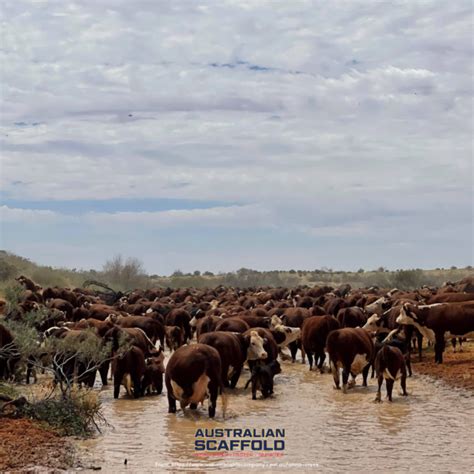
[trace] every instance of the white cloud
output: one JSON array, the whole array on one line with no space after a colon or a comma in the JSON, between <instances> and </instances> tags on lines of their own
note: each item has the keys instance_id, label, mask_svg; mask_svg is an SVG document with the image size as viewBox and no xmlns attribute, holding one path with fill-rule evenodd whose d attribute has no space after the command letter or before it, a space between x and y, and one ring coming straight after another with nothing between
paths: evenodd
<instances>
[{"instance_id":1,"label":"white cloud","mask_svg":"<svg viewBox=\"0 0 474 474\"><path fill-rule=\"evenodd\" d=\"M3 2L4 30L2 56L3 102L0 133L1 160L0 185L6 198L31 201L128 198L175 198L232 202L237 205L204 210L84 215L88 225L107 221L112 225L136 224L181 227L194 224L228 227L238 224L303 231L316 238L333 235L366 236L368 250L375 220L379 230L392 229L387 221L378 221L379 215L404 214L407 225L420 226L420 232L444 205L458 210L450 217L454 227L469 219L472 212L472 4L468 2L368 2L266 1L178 2L118 1L46 2L14 0ZM18 222L27 212L13 211Z\"/></svg>"}]
</instances>

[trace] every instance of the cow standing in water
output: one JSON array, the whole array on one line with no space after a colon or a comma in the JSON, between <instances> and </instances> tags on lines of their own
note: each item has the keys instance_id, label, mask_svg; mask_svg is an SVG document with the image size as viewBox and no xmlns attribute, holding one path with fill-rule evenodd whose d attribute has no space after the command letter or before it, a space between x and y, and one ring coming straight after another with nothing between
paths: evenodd
<instances>
[{"instance_id":1,"label":"cow standing in water","mask_svg":"<svg viewBox=\"0 0 474 474\"><path fill-rule=\"evenodd\" d=\"M176 413L176 401L180 402L181 409L185 409L189 404L191 409L196 409L198 404L203 402L205 398L209 397L209 418L215 417L217 394L224 389L221 376L221 359L217 350L205 344L198 343L192 345L182 346L171 355L166 368L165 377L169 407L168 413Z\"/></svg>"},{"instance_id":2,"label":"cow standing in water","mask_svg":"<svg viewBox=\"0 0 474 474\"><path fill-rule=\"evenodd\" d=\"M367 378L371 362L373 361L374 349L374 344L367 331L361 328L345 328L331 331L327 337L326 347L329 356L336 389L340 389L340 376L339 371L342 367L343 392L347 393L349 375L351 374L353 378L353 384L355 384L355 377L362 372L363 376L363 386L367 386Z\"/></svg>"},{"instance_id":3,"label":"cow standing in water","mask_svg":"<svg viewBox=\"0 0 474 474\"><path fill-rule=\"evenodd\" d=\"M381 402L381 389L384 378L386 382L387 397L390 402L392 401L392 394L394 383L398 375L400 375L402 392L403 396L407 396L406 385L407 371L406 369L405 358L402 352L396 347L385 344L378 352L374 363L377 376L378 385L378 389L375 401Z\"/></svg>"}]
</instances>

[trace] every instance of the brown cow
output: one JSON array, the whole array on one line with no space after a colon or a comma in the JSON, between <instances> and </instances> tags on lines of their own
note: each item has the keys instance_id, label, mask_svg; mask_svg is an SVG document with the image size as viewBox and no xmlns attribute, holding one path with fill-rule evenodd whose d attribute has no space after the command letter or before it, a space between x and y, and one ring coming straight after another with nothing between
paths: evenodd
<instances>
[{"instance_id":1,"label":"brown cow","mask_svg":"<svg viewBox=\"0 0 474 474\"><path fill-rule=\"evenodd\" d=\"M215 331L202 334L197 341L215 348L219 353L221 360L222 378L223 386L228 387L235 388L241 373L244 364L247 359L247 354L250 347L250 336L245 336L239 333L233 333L222 331ZM232 373L228 372L232 367Z\"/></svg>"},{"instance_id":2,"label":"brown cow","mask_svg":"<svg viewBox=\"0 0 474 474\"><path fill-rule=\"evenodd\" d=\"M146 316L133 316L111 315L106 319L123 328L138 328L142 329L154 345L158 339L162 347L164 347L165 332L165 328L159 321Z\"/></svg>"},{"instance_id":3,"label":"brown cow","mask_svg":"<svg viewBox=\"0 0 474 474\"><path fill-rule=\"evenodd\" d=\"M407 371L406 369L405 358L400 349L386 344L378 351L374 364L377 376L378 388L375 401L381 402L381 387L385 378L386 383L387 397L390 402L392 401L392 394L393 386L398 374L400 374L403 396L407 396L406 385Z\"/></svg>"},{"instance_id":4,"label":"brown cow","mask_svg":"<svg viewBox=\"0 0 474 474\"><path fill-rule=\"evenodd\" d=\"M445 347L445 338L462 337L474 337L474 302L469 302L463 303L440 303L428 305L415 305L410 303L406 303L402 305L399 315L396 320L397 323L415 326L423 336L427 337L430 341L435 343L435 363L442 363L442 357Z\"/></svg>"},{"instance_id":5,"label":"brown cow","mask_svg":"<svg viewBox=\"0 0 474 474\"><path fill-rule=\"evenodd\" d=\"M207 316L198 320L196 326L196 338L199 339L200 335L206 333L211 332L215 330L217 325L222 319L217 316Z\"/></svg>"},{"instance_id":6,"label":"brown cow","mask_svg":"<svg viewBox=\"0 0 474 474\"><path fill-rule=\"evenodd\" d=\"M165 383L167 388L168 406L168 413L176 413L176 401L180 402L183 411L189 404L192 410L197 408L198 403L203 403L204 399L209 395L209 406L208 411L210 419L215 416L218 393L224 389L221 376L221 361L219 353L214 347L199 343L191 345L182 346L172 354L168 362L165 373Z\"/></svg>"},{"instance_id":7,"label":"brown cow","mask_svg":"<svg viewBox=\"0 0 474 474\"><path fill-rule=\"evenodd\" d=\"M130 397L139 398L142 393L142 381L145 375L146 367L145 357L143 351L138 347L133 345L123 353L115 357L113 364L114 392L114 398L117 399L119 395L121 385L125 386L127 393Z\"/></svg>"},{"instance_id":8,"label":"brown cow","mask_svg":"<svg viewBox=\"0 0 474 474\"><path fill-rule=\"evenodd\" d=\"M334 330L339 329L340 325L336 318L332 316L313 316L304 321L302 329L302 345L304 350L307 355L310 368L309 369L311 372L313 364L313 353L314 355L316 364L321 373L323 373L323 367L326 356L325 352L326 342L329 333Z\"/></svg>"},{"instance_id":9,"label":"brown cow","mask_svg":"<svg viewBox=\"0 0 474 474\"><path fill-rule=\"evenodd\" d=\"M172 352L180 347L184 344L184 334L182 328L179 326L165 326L165 334L166 344L170 350Z\"/></svg>"},{"instance_id":10,"label":"brown cow","mask_svg":"<svg viewBox=\"0 0 474 474\"><path fill-rule=\"evenodd\" d=\"M243 320L237 317L232 317L224 319L218 323L215 328L216 331L223 331L238 332L243 333L249 329L249 325Z\"/></svg>"},{"instance_id":11,"label":"brown cow","mask_svg":"<svg viewBox=\"0 0 474 474\"><path fill-rule=\"evenodd\" d=\"M363 386L367 386L367 378L370 366L373 359L374 349L374 344L367 331L361 328L344 328L331 331L327 338L326 348L330 358L331 367L336 388L340 390L340 378L339 371L342 367L343 392L347 393L349 373L353 378L353 382L351 385L355 384L355 378L361 371L363 375Z\"/></svg>"},{"instance_id":12,"label":"brown cow","mask_svg":"<svg viewBox=\"0 0 474 474\"><path fill-rule=\"evenodd\" d=\"M166 326L180 326L182 329L184 334L184 338L185 343L192 339L191 329L190 322L191 318L188 312L182 309L174 309L166 315L165 322Z\"/></svg>"},{"instance_id":13,"label":"brown cow","mask_svg":"<svg viewBox=\"0 0 474 474\"><path fill-rule=\"evenodd\" d=\"M367 315L363 309L359 307L353 306L352 307L342 308L339 310L336 317L341 327L362 327L367 321Z\"/></svg>"}]
</instances>

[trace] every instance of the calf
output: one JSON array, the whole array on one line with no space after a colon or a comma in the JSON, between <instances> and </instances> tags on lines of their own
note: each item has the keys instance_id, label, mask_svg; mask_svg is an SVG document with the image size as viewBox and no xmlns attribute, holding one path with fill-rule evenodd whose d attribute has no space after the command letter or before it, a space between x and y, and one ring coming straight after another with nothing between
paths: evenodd
<instances>
[{"instance_id":1,"label":"calf","mask_svg":"<svg viewBox=\"0 0 474 474\"><path fill-rule=\"evenodd\" d=\"M192 409L196 409L198 403L202 403L207 396L209 397L209 406L208 411L210 419L215 416L218 393L223 390L221 363L220 355L216 349L205 344L198 343L192 345L182 346L172 354L168 362L165 373L165 383L167 388L168 406L168 413L176 413L176 401L180 402L181 409L185 409L189 404Z\"/></svg>"},{"instance_id":2,"label":"calf","mask_svg":"<svg viewBox=\"0 0 474 474\"><path fill-rule=\"evenodd\" d=\"M281 373L281 368L279 362L275 360L267 364L257 364L252 368L251 377L247 382L244 389L247 389L249 384L252 383L252 399L255 400L257 390L261 391L263 397L266 398L273 394L273 380L275 375Z\"/></svg>"},{"instance_id":3,"label":"calf","mask_svg":"<svg viewBox=\"0 0 474 474\"><path fill-rule=\"evenodd\" d=\"M160 394L162 393L163 381L163 375L165 371L163 362L164 360L164 354L160 349L157 353L146 359L146 365L145 372L143 376L142 387L142 394L149 394L153 393Z\"/></svg>"},{"instance_id":4,"label":"calf","mask_svg":"<svg viewBox=\"0 0 474 474\"><path fill-rule=\"evenodd\" d=\"M375 368L377 376L378 388L375 401L380 402L381 400L381 388L384 378L386 383L387 397L390 402L392 401L392 392L394 383L400 373L403 396L407 396L406 387L406 379L407 375L404 355L402 353L397 347L393 347L386 344L378 351L375 361Z\"/></svg>"},{"instance_id":5,"label":"calf","mask_svg":"<svg viewBox=\"0 0 474 474\"><path fill-rule=\"evenodd\" d=\"M349 373L354 378L353 383L355 383L355 377L362 372L363 376L363 386L367 386L367 378L374 351L374 344L367 331L361 328L344 328L330 332L328 336L326 345L329 356L336 389L340 389L340 378L339 371L342 367L343 392L347 393Z\"/></svg>"}]
</instances>

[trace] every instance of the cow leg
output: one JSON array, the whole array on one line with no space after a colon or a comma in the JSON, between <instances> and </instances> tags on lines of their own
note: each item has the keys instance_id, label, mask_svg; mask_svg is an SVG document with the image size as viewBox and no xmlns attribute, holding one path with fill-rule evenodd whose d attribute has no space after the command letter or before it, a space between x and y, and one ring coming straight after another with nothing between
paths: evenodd
<instances>
[{"instance_id":1,"label":"cow leg","mask_svg":"<svg viewBox=\"0 0 474 474\"><path fill-rule=\"evenodd\" d=\"M418 353L419 357L419 361L422 361L422 346L423 336L419 333L418 332L417 337Z\"/></svg>"},{"instance_id":2,"label":"cow leg","mask_svg":"<svg viewBox=\"0 0 474 474\"><path fill-rule=\"evenodd\" d=\"M240 377L242 369L242 364L241 366L234 368L234 371L231 378L230 385L231 388L235 388Z\"/></svg>"},{"instance_id":3,"label":"cow leg","mask_svg":"<svg viewBox=\"0 0 474 474\"><path fill-rule=\"evenodd\" d=\"M107 377L109 369L110 363L110 361L106 361L102 363L99 368L99 372L101 379L102 384L103 386L107 386L108 384Z\"/></svg>"},{"instance_id":4,"label":"cow leg","mask_svg":"<svg viewBox=\"0 0 474 474\"><path fill-rule=\"evenodd\" d=\"M133 392L134 398L139 398L139 397L144 395L142 388L141 379L137 374L132 375L133 387L134 385Z\"/></svg>"},{"instance_id":5,"label":"cow leg","mask_svg":"<svg viewBox=\"0 0 474 474\"><path fill-rule=\"evenodd\" d=\"M256 400L257 397L256 396L258 385L257 377L258 376L254 375L251 380L252 380L252 400Z\"/></svg>"},{"instance_id":6,"label":"cow leg","mask_svg":"<svg viewBox=\"0 0 474 474\"><path fill-rule=\"evenodd\" d=\"M436 334L435 347L435 362L441 364L442 362L442 356L445 346L444 336L444 332L442 333L438 333Z\"/></svg>"},{"instance_id":7,"label":"cow leg","mask_svg":"<svg viewBox=\"0 0 474 474\"><path fill-rule=\"evenodd\" d=\"M411 362L409 357L406 357L405 364L406 362L406 367L408 371L408 376L411 377L412 375Z\"/></svg>"},{"instance_id":8,"label":"cow leg","mask_svg":"<svg viewBox=\"0 0 474 474\"><path fill-rule=\"evenodd\" d=\"M216 380L211 380L209 383L208 387L209 391L209 417L212 418L215 416L216 408L217 396L218 398L219 385Z\"/></svg>"},{"instance_id":9,"label":"cow leg","mask_svg":"<svg viewBox=\"0 0 474 474\"><path fill-rule=\"evenodd\" d=\"M402 367L401 370L401 384L402 394L403 396L407 396L408 394L406 390L406 378L407 376L406 371L406 367Z\"/></svg>"},{"instance_id":10,"label":"cow leg","mask_svg":"<svg viewBox=\"0 0 474 474\"><path fill-rule=\"evenodd\" d=\"M176 401L174 397L173 396L173 390L169 379L167 375L165 379L165 384L167 389L168 407L168 413L176 413Z\"/></svg>"},{"instance_id":11,"label":"cow leg","mask_svg":"<svg viewBox=\"0 0 474 474\"><path fill-rule=\"evenodd\" d=\"M305 351L300 341L300 347L302 358L302 363L305 364Z\"/></svg>"},{"instance_id":12,"label":"cow leg","mask_svg":"<svg viewBox=\"0 0 474 474\"><path fill-rule=\"evenodd\" d=\"M229 375L228 377L229 365L227 364L222 364L222 369L221 376L224 387L229 387Z\"/></svg>"},{"instance_id":13,"label":"cow leg","mask_svg":"<svg viewBox=\"0 0 474 474\"><path fill-rule=\"evenodd\" d=\"M340 388L340 381L339 370L336 363L334 361L330 361L331 369L335 385L335 388L339 390Z\"/></svg>"},{"instance_id":14,"label":"cow leg","mask_svg":"<svg viewBox=\"0 0 474 474\"><path fill-rule=\"evenodd\" d=\"M455 338L451 338L451 343L453 348L453 352L456 353L456 338L454 337Z\"/></svg>"},{"instance_id":15,"label":"cow leg","mask_svg":"<svg viewBox=\"0 0 474 474\"><path fill-rule=\"evenodd\" d=\"M460 345L459 350L459 352L463 352L463 346L462 348L463 339L465 338L460 337L459 339L458 337L459 347Z\"/></svg>"},{"instance_id":16,"label":"cow leg","mask_svg":"<svg viewBox=\"0 0 474 474\"><path fill-rule=\"evenodd\" d=\"M366 387L367 387L367 381L368 375L370 368L370 364L367 364L364 368L362 372L363 376L363 386Z\"/></svg>"},{"instance_id":17,"label":"cow leg","mask_svg":"<svg viewBox=\"0 0 474 474\"><path fill-rule=\"evenodd\" d=\"M296 341L292 341L288 346L289 347L293 364L296 360L296 355L298 350L298 346Z\"/></svg>"},{"instance_id":18,"label":"cow leg","mask_svg":"<svg viewBox=\"0 0 474 474\"><path fill-rule=\"evenodd\" d=\"M344 365L342 374L343 388L343 392L346 393L347 393L348 386L348 382L350 371L350 367L345 366Z\"/></svg>"},{"instance_id":19,"label":"cow leg","mask_svg":"<svg viewBox=\"0 0 474 474\"><path fill-rule=\"evenodd\" d=\"M114 397L116 400L119 396L121 382L123 378L123 373L116 372L114 375Z\"/></svg>"},{"instance_id":20,"label":"cow leg","mask_svg":"<svg viewBox=\"0 0 474 474\"><path fill-rule=\"evenodd\" d=\"M321 374L324 373L324 369L323 368L326 357L326 355L323 348L319 355L319 362L318 367L320 371Z\"/></svg>"},{"instance_id":21,"label":"cow leg","mask_svg":"<svg viewBox=\"0 0 474 474\"><path fill-rule=\"evenodd\" d=\"M309 366L309 370L311 371L312 370L313 362L313 356L312 352L308 351L307 354Z\"/></svg>"},{"instance_id":22,"label":"cow leg","mask_svg":"<svg viewBox=\"0 0 474 474\"><path fill-rule=\"evenodd\" d=\"M383 374L381 373L377 376L378 388L375 400L377 402L381 402L381 389L383 382Z\"/></svg>"},{"instance_id":23,"label":"cow leg","mask_svg":"<svg viewBox=\"0 0 474 474\"><path fill-rule=\"evenodd\" d=\"M386 381L387 397L390 402L392 401L392 393L394 384L394 380L387 378Z\"/></svg>"}]
</instances>

